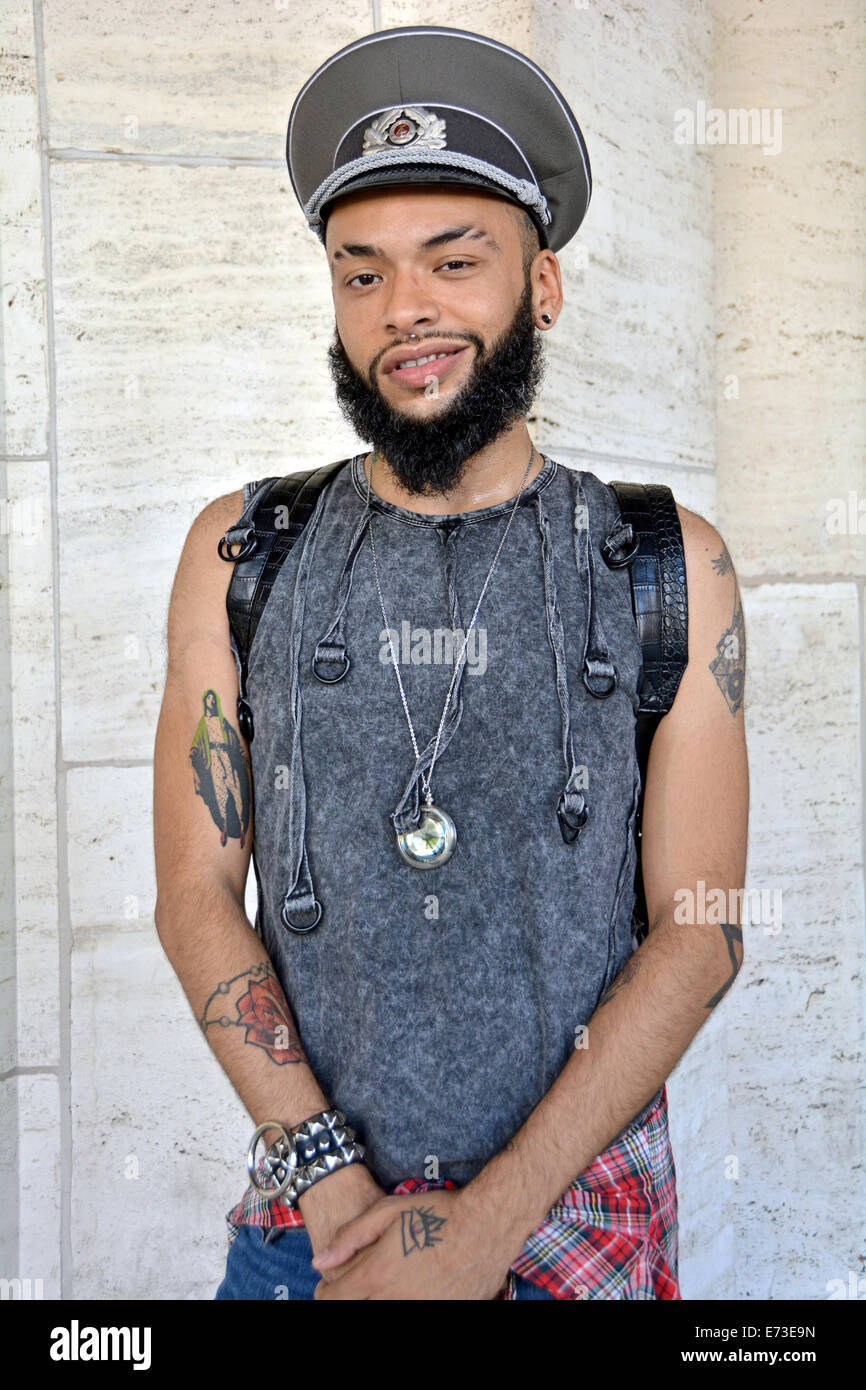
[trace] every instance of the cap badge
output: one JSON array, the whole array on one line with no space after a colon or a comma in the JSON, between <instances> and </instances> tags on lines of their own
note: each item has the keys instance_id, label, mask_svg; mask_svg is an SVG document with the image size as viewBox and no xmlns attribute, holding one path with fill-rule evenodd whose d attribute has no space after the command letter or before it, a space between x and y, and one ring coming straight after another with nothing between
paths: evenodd
<instances>
[{"instance_id":1,"label":"cap badge","mask_svg":"<svg viewBox=\"0 0 866 1390\"><path fill-rule=\"evenodd\" d=\"M362 154L366 155L377 152L388 145L395 146L411 145L431 149L445 148L445 120L421 106L392 107L381 113L371 125L365 129Z\"/></svg>"}]
</instances>

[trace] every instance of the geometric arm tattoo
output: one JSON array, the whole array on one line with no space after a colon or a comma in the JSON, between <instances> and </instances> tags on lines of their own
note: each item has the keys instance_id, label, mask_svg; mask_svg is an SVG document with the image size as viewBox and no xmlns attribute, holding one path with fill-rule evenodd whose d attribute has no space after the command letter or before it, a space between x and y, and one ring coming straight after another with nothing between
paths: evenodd
<instances>
[{"instance_id":1,"label":"geometric arm tattoo","mask_svg":"<svg viewBox=\"0 0 866 1390\"><path fill-rule=\"evenodd\" d=\"M205 1033L210 1026L238 1027L246 1029L245 1043L261 1048L276 1065L308 1061L293 1021L283 990L270 962L266 960L219 984L206 1002L200 1025Z\"/></svg>"},{"instance_id":2,"label":"geometric arm tattoo","mask_svg":"<svg viewBox=\"0 0 866 1390\"><path fill-rule=\"evenodd\" d=\"M716 646L717 654L709 666L731 712L734 717L742 704L745 678L746 644L743 614L738 585L735 577L735 597L734 612L730 624L720 638ZM712 562L718 574L724 575L733 568L727 548L724 544L722 553Z\"/></svg>"},{"instance_id":3,"label":"geometric arm tattoo","mask_svg":"<svg viewBox=\"0 0 866 1390\"><path fill-rule=\"evenodd\" d=\"M742 943L743 938L741 928L735 924L729 923L720 923L727 944L731 965L731 975L705 1005L708 1010L714 1008L729 989L737 975L739 967L734 949L734 942Z\"/></svg>"},{"instance_id":4,"label":"geometric arm tattoo","mask_svg":"<svg viewBox=\"0 0 866 1390\"><path fill-rule=\"evenodd\" d=\"M636 951L629 958L620 976L615 979L599 1000L598 1007L605 1005L625 986L630 983L638 971L642 962L642 958Z\"/></svg>"},{"instance_id":5,"label":"geometric arm tattoo","mask_svg":"<svg viewBox=\"0 0 866 1390\"><path fill-rule=\"evenodd\" d=\"M714 1008L726 994L736 978L739 968L734 948L734 943L742 943L742 929L734 923L720 923L728 949L732 973L705 1005L708 1010ZM599 1000L598 1007L602 1007L634 979L642 962L640 952L634 952L621 973Z\"/></svg>"}]
</instances>

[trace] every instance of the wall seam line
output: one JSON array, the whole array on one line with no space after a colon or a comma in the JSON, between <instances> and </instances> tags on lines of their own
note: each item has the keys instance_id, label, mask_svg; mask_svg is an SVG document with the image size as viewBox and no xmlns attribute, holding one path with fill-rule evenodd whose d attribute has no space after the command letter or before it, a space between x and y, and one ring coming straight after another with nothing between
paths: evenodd
<instances>
[{"instance_id":1,"label":"wall seam line","mask_svg":"<svg viewBox=\"0 0 866 1390\"><path fill-rule=\"evenodd\" d=\"M72 1268L71 1207L72 1136L71 1129L71 941L66 841L67 827L65 776L62 765L62 717L60 675L60 600L58 491L57 480L56 360L54 317L49 135L42 0L33 0L34 41L41 168L45 294L46 366L48 381L48 447L54 653L56 831L58 954L59 1041L58 1088L60 1151L60 1233L59 1266L60 1299L68 1297Z\"/></svg>"}]
</instances>

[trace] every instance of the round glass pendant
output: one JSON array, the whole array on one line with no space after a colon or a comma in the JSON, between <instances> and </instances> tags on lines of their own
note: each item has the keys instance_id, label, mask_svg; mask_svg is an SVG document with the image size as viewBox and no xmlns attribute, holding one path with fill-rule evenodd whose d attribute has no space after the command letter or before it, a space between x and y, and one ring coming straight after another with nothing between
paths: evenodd
<instances>
[{"instance_id":1,"label":"round glass pendant","mask_svg":"<svg viewBox=\"0 0 866 1390\"><path fill-rule=\"evenodd\" d=\"M433 805L422 805L418 826L412 830L397 834L398 846L403 857L410 865L420 869L438 867L450 858L456 844L456 828L452 819L447 813Z\"/></svg>"}]
</instances>

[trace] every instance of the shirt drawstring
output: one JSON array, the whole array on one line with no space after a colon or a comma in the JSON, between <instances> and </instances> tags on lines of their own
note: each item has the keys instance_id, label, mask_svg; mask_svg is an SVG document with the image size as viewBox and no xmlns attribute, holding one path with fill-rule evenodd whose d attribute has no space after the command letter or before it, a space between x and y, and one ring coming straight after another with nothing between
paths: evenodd
<instances>
[{"instance_id":1,"label":"shirt drawstring","mask_svg":"<svg viewBox=\"0 0 866 1390\"><path fill-rule=\"evenodd\" d=\"M576 762L571 726L571 714L564 637L555 577L555 566L549 518L543 494L539 492L534 499L536 519L540 534L548 637L554 656L556 672L555 682L560 709L563 757L566 771L566 780L557 804L557 816L563 840L568 844L575 842L589 817L589 804L580 783L586 770ZM583 590L586 615L582 676L585 687L595 698L607 698L616 688L618 677L605 640L600 616L594 600L594 572L589 507L579 475L572 470L571 478L574 497L573 534L577 571Z\"/></svg>"},{"instance_id":2,"label":"shirt drawstring","mask_svg":"<svg viewBox=\"0 0 866 1390\"><path fill-rule=\"evenodd\" d=\"M344 618L352 583L356 561L373 511L365 508L353 532L337 586L334 612L329 626L317 643L312 660L312 670L319 680L327 684L336 683L344 677L351 664L344 631ZM330 673L326 670L332 664L336 669Z\"/></svg>"},{"instance_id":3,"label":"shirt drawstring","mask_svg":"<svg viewBox=\"0 0 866 1390\"><path fill-rule=\"evenodd\" d=\"M604 634L600 614L595 601L595 565L591 534L589 507L581 479L577 473L573 473L572 478L575 497L573 536L577 571L584 585L587 608L587 619L584 644L582 680L589 693L600 699L609 697L617 687L618 677Z\"/></svg>"},{"instance_id":4,"label":"shirt drawstring","mask_svg":"<svg viewBox=\"0 0 866 1390\"><path fill-rule=\"evenodd\" d=\"M290 775L289 854L291 876L282 911L283 923L297 933L312 929L319 921L323 910L315 895L305 846L306 794L301 745L302 706L299 673L299 658L307 589L324 493L308 525L294 587L290 657L292 676L290 710L292 729ZM542 489L532 499L541 545L547 629L555 664L555 683L561 718L562 748L566 779L557 803L557 816L564 843L575 843L589 817L589 804L580 784L586 769L577 763L572 732L564 633L558 598L550 521ZM602 621L595 599L595 572L588 500L578 472L569 469L573 494L573 542L578 575L583 591L586 615L582 670L583 685L594 698L607 699L618 686L618 674L605 638ZM357 559L373 510L366 507L352 533L337 586L331 622L317 643L311 664L316 677L327 684L339 683L351 665L343 627ZM430 767L436 745L435 729L418 758L390 820L398 834L414 829L420 819L420 778ZM446 586L452 631L462 631L457 591L455 538L461 528L435 529L443 543ZM462 685L466 665L465 652L439 742L439 756L447 747L460 724L463 708ZM618 515L601 550L611 555L632 541L632 528Z\"/></svg>"},{"instance_id":5,"label":"shirt drawstring","mask_svg":"<svg viewBox=\"0 0 866 1390\"><path fill-rule=\"evenodd\" d=\"M296 932L305 932L316 926L322 914L322 907L315 895L305 844L306 812L306 792L301 747L302 703L300 685L299 658L308 583L315 551L315 542L327 492L324 488L308 523L294 586L291 620L290 666L291 674L290 716L292 733L290 762L289 811L289 850L290 878L281 913L283 924Z\"/></svg>"}]
</instances>

